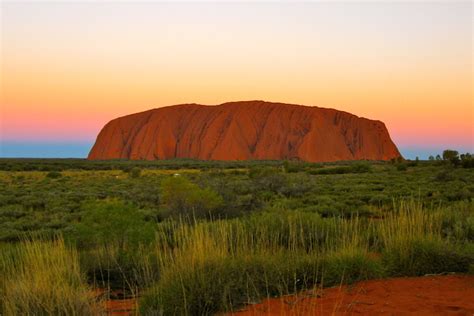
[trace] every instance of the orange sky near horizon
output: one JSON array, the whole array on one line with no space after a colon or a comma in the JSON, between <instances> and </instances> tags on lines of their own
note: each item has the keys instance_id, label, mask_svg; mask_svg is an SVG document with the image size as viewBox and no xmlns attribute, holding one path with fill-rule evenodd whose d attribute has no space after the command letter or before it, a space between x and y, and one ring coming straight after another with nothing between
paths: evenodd
<instances>
[{"instance_id":1,"label":"orange sky near horizon","mask_svg":"<svg viewBox=\"0 0 474 316\"><path fill-rule=\"evenodd\" d=\"M337 3L239 3L227 4L205 3L84 3L2 3L1 56L1 140L94 140L101 127L108 121L116 117L156 107L185 103L218 104L229 101L246 100L261 100L336 108L361 116L384 121L398 146L454 145L474 151L472 17L472 4L468 2L446 3L369 3L359 4Z\"/></svg>"}]
</instances>

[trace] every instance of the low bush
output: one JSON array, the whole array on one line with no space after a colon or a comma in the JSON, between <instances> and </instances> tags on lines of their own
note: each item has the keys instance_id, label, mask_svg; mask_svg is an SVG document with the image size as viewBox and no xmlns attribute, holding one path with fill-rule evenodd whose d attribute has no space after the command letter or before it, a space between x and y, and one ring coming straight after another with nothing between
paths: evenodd
<instances>
[{"instance_id":1,"label":"low bush","mask_svg":"<svg viewBox=\"0 0 474 316\"><path fill-rule=\"evenodd\" d=\"M356 248L351 248L341 249L328 254L323 261L324 266L322 276L322 282L324 286L332 286L344 283L351 283L363 280L378 278L382 277L384 275L384 271L381 260L376 255L367 253L367 250Z\"/></svg>"},{"instance_id":2,"label":"low bush","mask_svg":"<svg viewBox=\"0 0 474 316\"><path fill-rule=\"evenodd\" d=\"M418 240L413 240L410 245L406 245L384 249L383 254L383 261L389 275L398 276L419 276L427 274L435 274L445 272L459 272L464 273L469 271L470 264L474 263L474 256L462 252L462 250L442 240L426 239L420 239Z\"/></svg>"},{"instance_id":3,"label":"low bush","mask_svg":"<svg viewBox=\"0 0 474 316\"><path fill-rule=\"evenodd\" d=\"M372 171L372 167L370 163L362 161L358 161L346 166L340 166L324 168L312 169L311 169L307 172L314 175L321 174L337 174L360 173L367 173Z\"/></svg>"},{"instance_id":4,"label":"low bush","mask_svg":"<svg viewBox=\"0 0 474 316\"><path fill-rule=\"evenodd\" d=\"M173 176L162 181L161 186L163 214L163 218L171 217L176 219L181 217L189 219L198 218L211 218L215 216L217 211L223 204L223 198L210 188L201 188L184 177L182 176Z\"/></svg>"},{"instance_id":5,"label":"low bush","mask_svg":"<svg viewBox=\"0 0 474 316\"><path fill-rule=\"evenodd\" d=\"M399 171L406 171L408 169L408 165L404 163L397 163L396 165L396 169Z\"/></svg>"},{"instance_id":6,"label":"low bush","mask_svg":"<svg viewBox=\"0 0 474 316\"><path fill-rule=\"evenodd\" d=\"M143 214L139 212L137 208L130 204L125 203L119 200L86 201L82 206L82 215L80 220L68 234L68 239L74 242L82 249L105 245L118 245L119 249L123 249L126 244L133 245L137 245L141 243L150 243L154 238L154 232L153 223L145 221Z\"/></svg>"},{"instance_id":7,"label":"low bush","mask_svg":"<svg viewBox=\"0 0 474 316\"><path fill-rule=\"evenodd\" d=\"M435 176L435 180L441 182L445 182L452 181L454 180L454 176L452 175L451 171L447 170L441 170L443 171L439 171Z\"/></svg>"},{"instance_id":8,"label":"low bush","mask_svg":"<svg viewBox=\"0 0 474 316\"><path fill-rule=\"evenodd\" d=\"M141 174L141 169L137 167L133 167L129 172L129 176L132 178L139 178Z\"/></svg>"},{"instance_id":9,"label":"low bush","mask_svg":"<svg viewBox=\"0 0 474 316\"><path fill-rule=\"evenodd\" d=\"M62 177L62 176L61 172L57 171L51 171L46 174L47 179L48 178L55 179Z\"/></svg>"}]
</instances>

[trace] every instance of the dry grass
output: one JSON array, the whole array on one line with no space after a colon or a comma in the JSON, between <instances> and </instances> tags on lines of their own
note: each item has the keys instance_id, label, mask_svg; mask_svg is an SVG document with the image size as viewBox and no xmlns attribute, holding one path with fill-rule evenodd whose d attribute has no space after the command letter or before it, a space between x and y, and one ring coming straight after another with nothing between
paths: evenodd
<instances>
[{"instance_id":1,"label":"dry grass","mask_svg":"<svg viewBox=\"0 0 474 316\"><path fill-rule=\"evenodd\" d=\"M186 223L170 222L169 226L160 226L156 246L156 255L160 268L160 278L156 286L146 293L142 302L142 311L182 314L209 314L223 310L232 311L246 303L253 303L264 298L292 294L302 290L320 286L331 286L379 277L397 275L420 275L445 271L467 272L469 256L465 256L462 251L443 237L442 225L444 216L441 209L425 209L419 202L411 200L398 203L394 212L377 221L368 220L355 216L349 219L339 218L322 219L316 214L293 212L264 214L244 219L208 222Z\"/></svg>"},{"instance_id":2,"label":"dry grass","mask_svg":"<svg viewBox=\"0 0 474 316\"><path fill-rule=\"evenodd\" d=\"M62 239L58 238L53 241L26 240L0 255L1 278L3 282L1 284L0 297L3 304L2 308L5 315L89 315L101 313L100 303L96 301L94 294L86 283L80 270L77 251L66 247Z\"/></svg>"}]
</instances>

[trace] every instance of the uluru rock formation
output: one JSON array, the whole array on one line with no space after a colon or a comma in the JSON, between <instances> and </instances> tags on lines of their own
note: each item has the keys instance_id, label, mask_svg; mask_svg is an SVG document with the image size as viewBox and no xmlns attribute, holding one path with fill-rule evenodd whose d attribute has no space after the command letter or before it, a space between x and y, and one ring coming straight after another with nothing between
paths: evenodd
<instances>
[{"instance_id":1,"label":"uluru rock formation","mask_svg":"<svg viewBox=\"0 0 474 316\"><path fill-rule=\"evenodd\" d=\"M311 162L323 162L343 160L388 160L401 156L391 138L383 122L358 117L349 113L332 109L259 101L227 102L216 106L210 106L195 104L185 104L159 108L118 118L108 122L100 132L88 158L92 160L113 159L141 159L150 160L180 158L192 158L206 160L298 159Z\"/></svg>"}]
</instances>

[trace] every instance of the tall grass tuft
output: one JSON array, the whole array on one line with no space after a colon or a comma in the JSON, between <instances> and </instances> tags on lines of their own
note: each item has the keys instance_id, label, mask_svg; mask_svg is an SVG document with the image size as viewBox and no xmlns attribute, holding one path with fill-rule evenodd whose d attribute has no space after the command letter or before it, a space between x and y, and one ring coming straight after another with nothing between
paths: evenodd
<instances>
[{"instance_id":1,"label":"tall grass tuft","mask_svg":"<svg viewBox=\"0 0 474 316\"><path fill-rule=\"evenodd\" d=\"M0 299L3 303L3 314L8 315L89 315L101 313L100 305L96 300L95 295L87 285L80 269L77 251L66 247L62 238L57 238L51 241L41 240L25 240L7 251L0 253L0 279L2 279L0 294Z\"/></svg>"},{"instance_id":2,"label":"tall grass tuft","mask_svg":"<svg viewBox=\"0 0 474 316\"><path fill-rule=\"evenodd\" d=\"M465 253L460 249L462 245L453 244L443 237L442 225L445 214L442 209L426 210L421 203L411 200L409 201L401 201L394 212L388 214L384 220L379 223L379 236L382 247L383 260L390 275L420 275L445 272L467 272L473 259L471 255Z\"/></svg>"},{"instance_id":3,"label":"tall grass tuft","mask_svg":"<svg viewBox=\"0 0 474 316\"><path fill-rule=\"evenodd\" d=\"M474 203L459 204L458 208L426 207L414 199L397 203L393 210L378 218L368 218L361 216L323 218L317 213L287 210L283 207L241 218L209 221L169 219L155 226L155 240L144 244L106 240L102 244L82 249L80 259L76 250L68 248L60 238L52 241L40 240L26 240L19 244L2 248L0 254L0 302L5 315L22 314L96 314L101 313L79 267L88 272L89 281L96 286L118 289L140 295L140 311L145 315L207 315L225 311L236 311L244 305L257 302L265 298L294 294L299 291L388 276L413 275L447 272L468 272L474 265L473 227Z\"/></svg>"},{"instance_id":4,"label":"tall grass tuft","mask_svg":"<svg viewBox=\"0 0 474 316\"><path fill-rule=\"evenodd\" d=\"M442 208L427 209L418 201L410 200L398 203L393 211L378 219L368 219L355 215L349 218L321 218L318 214L293 211L276 210L239 219L192 223L171 221L159 224L155 251L160 273L159 281L143 295L140 306L143 314L188 315L208 315L220 311L234 311L244 304L257 302L264 298L291 294L302 290L388 276L405 275L416 275L445 272L467 272L474 260L471 252L464 249L470 244L468 224L455 231L450 226L458 226L458 220L450 218ZM447 231L453 231L464 239L458 244L451 241ZM472 215L472 207L463 211Z\"/></svg>"},{"instance_id":5,"label":"tall grass tuft","mask_svg":"<svg viewBox=\"0 0 474 316\"><path fill-rule=\"evenodd\" d=\"M361 227L363 223L356 217L349 220L339 218L323 219L317 214L294 212L281 212L271 214L265 213L245 218L233 220L218 220L211 222L181 223L169 222L161 225L158 232L156 254L160 267L160 280L143 297L140 306L143 314L186 315L208 315L220 311L232 311L245 304L254 303L264 298L286 295L317 286L325 282L323 273L327 275L327 283L331 285L376 277L382 275L381 261L370 255L367 246L369 237Z\"/></svg>"}]
</instances>

